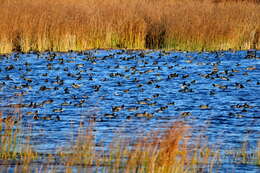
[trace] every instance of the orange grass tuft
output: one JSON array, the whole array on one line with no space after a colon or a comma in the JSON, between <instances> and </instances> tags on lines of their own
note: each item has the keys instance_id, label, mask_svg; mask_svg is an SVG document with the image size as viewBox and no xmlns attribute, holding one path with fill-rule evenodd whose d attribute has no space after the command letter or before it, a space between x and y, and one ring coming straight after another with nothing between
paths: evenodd
<instances>
[{"instance_id":1,"label":"orange grass tuft","mask_svg":"<svg viewBox=\"0 0 260 173\"><path fill-rule=\"evenodd\" d=\"M235 49L244 49L255 48L260 49L260 3L256 0L200 0L111 0L11 0L1 0L0 7L0 53L9 53L13 51L56 51L81 50L97 48L128 48L133 49L158 48L188 50L204 50Z\"/></svg>"},{"instance_id":2,"label":"orange grass tuft","mask_svg":"<svg viewBox=\"0 0 260 173\"><path fill-rule=\"evenodd\" d=\"M188 138L186 137L188 128L184 124L179 122L175 124L164 132L162 134L157 132L152 134L151 136L145 138L138 141L134 148L134 150L130 152L129 158L127 164L127 172L132 172L133 170L137 170L141 172L185 172L185 165L188 165L189 160L188 155L188 151L187 144ZM187 166L190 167L191 165Z\"/></svg>"}]
</instances>

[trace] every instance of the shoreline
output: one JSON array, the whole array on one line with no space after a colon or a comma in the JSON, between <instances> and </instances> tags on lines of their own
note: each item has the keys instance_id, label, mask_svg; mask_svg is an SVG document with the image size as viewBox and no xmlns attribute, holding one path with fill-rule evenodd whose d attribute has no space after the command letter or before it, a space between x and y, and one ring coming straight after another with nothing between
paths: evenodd
<instances>
[{"instance_id":1,"label":"shoreline","mask_svg":"<svg viewBox=\"0 0 260 173\"><path fill-rule=\"evenodd\" d=\"M237 49L219 50L192 50L194 51L186 50L167 49L138 49L116 48L92 48L94 49L89 48L91 49L79 50L75 50L77 51L72 50L64 51L53 51L49 50L41 51L36 51L32 50L27 52L19 51L14 51L7 53L1 53L0 51L0 56L4 56L14 54L14 53L21 54L36 54L55 53L59 53L63 54L70 53L82 53L92 51L101 51L99 50L106 51L115 51L119 50L124 51L144 51L163 52L180 52L195 53L210 52L208 53L219 52L237 52L241 51L254 52L260 51L260 49Z\"/></svg>"}]
</instances>

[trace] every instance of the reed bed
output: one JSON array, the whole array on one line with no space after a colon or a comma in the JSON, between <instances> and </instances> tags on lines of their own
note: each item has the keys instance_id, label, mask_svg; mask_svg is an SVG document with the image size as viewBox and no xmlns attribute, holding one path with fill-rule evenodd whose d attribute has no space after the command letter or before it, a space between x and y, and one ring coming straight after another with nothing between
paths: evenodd
<instances>
[{"instance_id":1,"label":"reed bed","mask_svg":"<svg viewBox=\"0 0 260 173\"><path fill-rule=\"evenodd\" d=\"M217 154L213 152L206 146L194 145L192 148L188 143L190 138L188 135L188 127L180 122L172 124L172 126L162 131L155 131L143 136L143 137L134 140L128 139L115 138L108 149L101 152L96 152L94 142L89 138L93 138L92 130L88 129L84 136L80 134L72 150L72 154L64 154L63 152L59 153L66 165L71 167L67 170L69 170L78 165L93 166L93 170L97 170L101 169L105 172L172 172L170 173L179 172L196 172L199 170L212 170L214 165L216 162Z\"/></svg>"},{"instance_id":2,"label":"reed bed","mask_svg":"<svg viewBox=\"0 0 260 173\"><path fill-rule=\"evenodd\" d=\"M17 137L21 135L19 130L15 129L14 120L9 118L9 121L5 118L1 127L5 127L1 135L0 148L0 165L8 165L4 167L14 167L14 171L21 169L25 172L32 172L36 171L47 172L54 172L59 171L72 172L76 170L80 172L88 170L106 172L172 172L196 172L199 170L203 170L207 171L212 170L217 158L216 152L211 151L206 145L187 145L190 138L189 129L184 123L179 122L175 123L170 127L162 131L155 131L134 140L130 139L115 138L109 147L105 147L96 144L93 129L93 125L91 125L86 129L82 127L80 129L76 139L71 147L57 149L57 153L38 153L33 150L28 141L17 144ZM3 167L0 171L5 171L5 168ZM17 148L21 148L18 152ZM101 147L103 149L97 149Z\"/></svg>"},{"instance_id":3,"label":"reed bed","mask_svg":"<svg viewBox=\"0 0 260 173\"><path fill-rule=\"evenodd\" d=\"M1 0L0 7L0 53L9 53L13 51L70 51L68 50L78 51L97 48L117 48L140 49L150 48L157 49L196 50L216 50L260 48L260 3L256 0L187 0L81 0L5 0Z\"/></svg>"},{"instance_id":4,"label":"reed bed","mask_svg":"<svg viewBox=\"0 0 260 173\"><path fill-rule=\"evenodd\" d=\"M118 135L112 141L110 146L105 146L101 143L96 143L95 132L95 125L92 121L85 127L81 126L77 134L77 138L72 141L72 145L65 148L58 148L55 153L37 153L30 144L30 139L26 138L24 142L19 138L24 136L19 126L21 126L19 117L11 116L4 117L0 114L0 171L5 172L9 171L16 172L76 172L152 172L156 173L193 172L215 172L221 165L221 152L208 144L204 137L197 140L192 137L191 128L182 122L175 122L169 127L162 130L157 130L144 135L138 138L123 138ZM260 166L260 142L256 150L250 150L245 143L240 150L226 152L226 155L230 155L233 160L229 164L247 164Z\"/></svg>"}]
</instances>

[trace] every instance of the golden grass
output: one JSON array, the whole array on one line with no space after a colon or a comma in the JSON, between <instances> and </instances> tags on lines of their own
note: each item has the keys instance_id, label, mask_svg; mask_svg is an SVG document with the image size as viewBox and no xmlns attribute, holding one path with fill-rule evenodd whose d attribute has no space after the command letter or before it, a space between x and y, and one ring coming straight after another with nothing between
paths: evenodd
<instances>
[{"instance_id":1,"label":"golden grass","mask_svg":"<svg viewBox=\"0 0 260 173\"><path fill-rule=\"evenodd\" d=\"M260 166L260 140L255 148L255 149L250 148L248 142L244 142L239 150L235 150L227 152L227 155L231 155L233 159L234 164L235 163L249 165L253 165Z\"/></svg>"},{"instance_id":2,"label":"golden grass","mask_svg":"<svg viewBox=\"0 0 260 173\"><path fill-rule=\"evenodd\" d=\"M31 147L29 143L30 142L30 138L26 139L25 143L21 143L19 135L21 135L21 132L19 128L16 127L20 125L18 124L18 120L14 115L10 116L10 115L4 118L2 118L2 112L0 112L0 166L0 172L4 171L2 167L2 165L7 165L11 166L16 164L18 165L19 164L23 165L22 168L22 172L29 172L30 168L30 165L33 160L37 159L37 152L34 152ZM17 113L19 112L14 112Z\"/></svg>"},{"instance_id":3,"label":"golden grass","mask_svg":"<svg viewBox=\"0 0 260 173\"><path fill-rule=\"evenodd\" d=\"M25 172L37 171L37 168L44 167L44 171L58 172L58 168L54 165L62 165L66 172L72 172L74 168L78 170L88 167L94 170L102 169L105 172L190 172L195 172L199 170L202 170L201 165L205 166L204 170L211 170L214 164L213 159L215 154L207 147L191 146L188 145L189 138L189 128L184 124L180 122L174 123L172 127L162 131L155 131L141 137L137 140L116 138L112 141L111 146L105 148L101 146L101 151L95 143L95 138L93 134L93 125L91 125L84 131L82 126L79 130L78 136L71 147L58 149L57 153L43 154L33 151L28 138L26 142L19 143L18 137L21 132L14 126L17 122L13 119L1 118L2 122L0 127L3 132L0 137L0 164L5 164L10 166L14 165L17 170L21 169ZM18 152L17 148L21 148Z\"/></svg>"},{"instance_id":4,"label":"golden grass","mask_svg":"<svg viewBox=\"0 0 260 173\"><path fill-rule=\"evenodd\" d=\"M9 168L7 167L13 167L15 172L23 171L24 172L76 172L74 171L83 172L89 171L94 172L122 172L129 173L133 172L174 173L199 172L213 172L217 170L222 158L220 152L208 144L204 138L197 140L191 135L191 128L182 122L176 122L170 127L148 133L136 139L135 136L128 138L121 138L119 133L112 141L110 147L98 142L97 144L94 132L95 124L91 121L86 128L82 126L79 129L76 140L72 140L72 145L65 148L59 148L56 153L38 153L33 150L29 138L22 142L19 138L23 132L19 130L20 122L19 117L20 111L17 116L8 116L3 118L0 111L0 172L6 172ZM234 159L230 164L251 164L260 166L260 143L253 153L249 149L245 142L240 151L231 151L226 155L231 155Z\"/></svg>"},{"instance_id":5,"label":"golden grass","mask_svg":"<svg viewBox=\"0 0 260 173\"><path fill-rule=\"evenodd\" d=\"M245 1L239 0L203 0L205 1L196 0L92 0L1 0L0 7L0 53L8 53L14 51L44 51L48 50L55 51L64 51L73 50L77 51L96 48L126 48L133 49L158 48L188 50L202 50L239 49L260 48L260 5L259 1L249 0Z\"/></svg>"},{"instance_id":6,"label":"golden grass","mask_svg":"<svg viewBox=\"0 0 260 173\"><path fill-rule=\"evenodd\" d=\"M195 145L191 147L188 143L190 139L189 135L189 128L184 123L178 122L165 130L161 131L155 131L145 135L137 140L115 138L112 142L110 147L103 151L98 151L94 141L95 140L91 128L88 128L85 133L81 132L72 148L65 151L73 151L69 153L63 152L59 152L59 157L63 158L64 165L69 167L66 171L71 172L72 168L77 165L86 166L91 166L95 169L101 168L105 172L152 172L157 173L172 172L170 173L179 172L196 172L199 170L203 170L208 171L212 170L217 158L217 152L213 152L206 146Z\"/></svg>"}]
</instances>

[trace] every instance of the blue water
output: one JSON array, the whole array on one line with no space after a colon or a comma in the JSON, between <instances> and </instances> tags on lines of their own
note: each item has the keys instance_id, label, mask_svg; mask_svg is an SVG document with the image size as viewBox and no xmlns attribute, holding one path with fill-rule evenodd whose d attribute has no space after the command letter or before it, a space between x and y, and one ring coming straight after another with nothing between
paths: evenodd
<instances>
[{"instance_id":1,"label":"blue water","mask_svg":"<svg viewBox=\"0 0 260 173\"><path fill-rule=\"evenodd\" d=\"M248 141L253 149L260 138L260 67L260 59L247 57L247 51L195 52L154 51L150 50L142 51L112 50L91 50L83 52L58 53L54 52L36 53L15 53L0 56L0 106L4 117L14 113L13 104L22 104L21 108L23 137L30 136L34 149L41 152L53 152L59 147L69 145L73 134L77 132L80 122L87 124L90 119L95 121L95 134L98 141L110 141L116 133L120 132L121 136L137 136L149 131L166 127L176 121L183 121L190 125L195 136L203 134L208 137L208 141L213 144L220 144L220 148L229 150L241 147L241 143ZM137 117L136 113L150 113L154 117ZM121 111L113 112L114 106L122 106ZM201 109L200 105L208 105L208 109ZM182 116L182 112L190 112L189 116ZM50 116L52 120L45 120L41 118ZM34 115L39 116L39 120L32 119ZM256 56L260 57L260 51L256 51ZM137 108L137 110L129 110L129 108ZM107 114L114 114L109 118ZM51 104L45 103L51 100ZM60 120L55 119L59 116Z\"/></svg>"}]
</instances>

